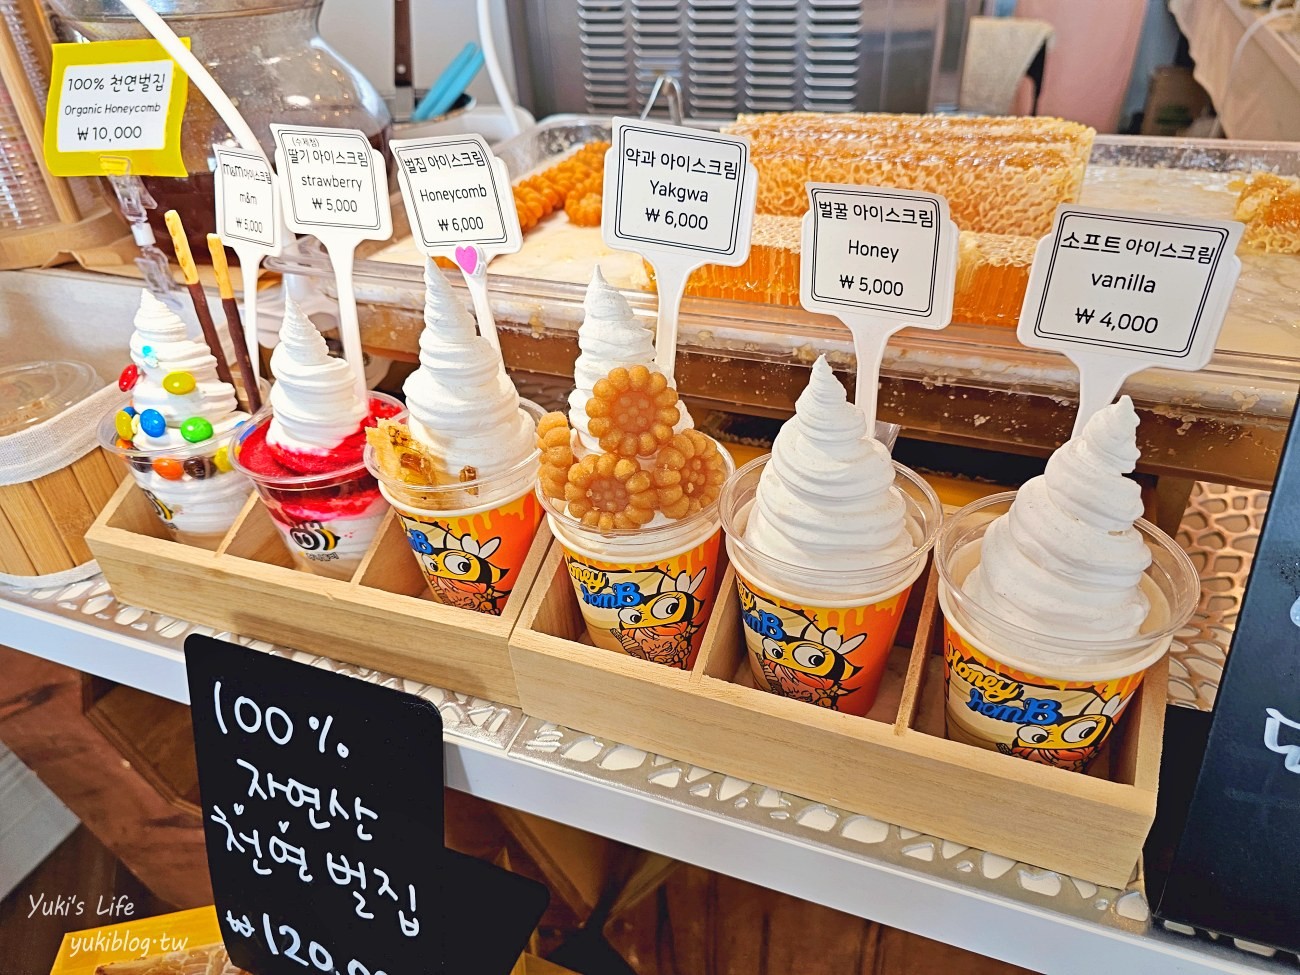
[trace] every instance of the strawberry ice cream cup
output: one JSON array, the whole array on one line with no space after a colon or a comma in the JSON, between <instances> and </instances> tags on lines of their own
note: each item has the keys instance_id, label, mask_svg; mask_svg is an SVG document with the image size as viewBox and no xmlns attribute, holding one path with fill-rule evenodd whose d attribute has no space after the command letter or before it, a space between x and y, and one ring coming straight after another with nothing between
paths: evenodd
<instances>
[{"instance_id":1,"label":"strawberry ice cream cup","mask_svg":"<svg viewBox=\"0 0 1300 975\"><path fill-rule=\"evenodd\" d=\"M370 415L360 429L331 451L286 451L268 446L267 432L273 412L271 407L264 408L242 427L231 451L231 464L253 482L297 568L326 577L350 580L369 548L389 507L373 475L368 472L362 458L365 444L364 429L382 418L404 419L405 407L393 397L374 392L370 394Z\"/></svg>"}]
</instances>

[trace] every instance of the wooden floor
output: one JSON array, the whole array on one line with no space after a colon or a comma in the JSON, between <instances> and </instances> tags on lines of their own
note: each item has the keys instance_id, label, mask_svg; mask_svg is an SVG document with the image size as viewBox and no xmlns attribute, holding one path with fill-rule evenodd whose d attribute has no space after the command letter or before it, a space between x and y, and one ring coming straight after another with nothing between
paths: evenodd
<instances>
[{"instance_id":1,"label":"wooden floor","mask_svg":"<svg viewBox=\"0 0 1300 975\"><path fill-rule=\"evenodd\" d=\"M151 894L85 826L81 826L6 899L0 902L0 975L48 975L64 934L69 931L89 928L130 918L107 919L95 916L102 896L104 905L116 897L126 897L133 907L135 917L146 917L170 911L172 907ZM39 899L43 893L46 903L61 895L78 897L84 902L81 916L52 916L33 909L32 899Z\"/></svg>"}]
</instances>

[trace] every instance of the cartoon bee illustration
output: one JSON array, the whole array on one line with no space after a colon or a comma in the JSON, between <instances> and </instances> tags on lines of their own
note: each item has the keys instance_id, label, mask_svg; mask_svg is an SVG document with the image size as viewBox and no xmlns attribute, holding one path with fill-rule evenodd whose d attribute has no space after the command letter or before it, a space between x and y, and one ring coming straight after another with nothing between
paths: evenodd
<instances>
[{"instance_id":1,"label":"cartoon bee illustration","mask_svg":"<svg viewBox=\"0 0 1300 975\"><path fill-rule=\"evenodd\" d=\"M761 669L771 688L784 696L834 709L837 700L853 691L842 685L862 668L849 662L848 655L865 641L867 634L859 634L844 642L838 631L829 628L824 634L810 621L797 636L788 636L780 640L765 636L762 641Z\"/></svg>"},{"instance_id":2,"label":"cartoon bee illustration","mask_svg":"<svg viewBox=\"0 0 1300 975\"><path fill-rule=\"evenodd\" d=\"M161 520L170 525L174 518L176 511L161 500L151 492L146 490L144 492L148 500Z\"/></svg>"},{"instance_id":3,"label":"cartoon bee illustration","mask_svg":"<svg viewBox=\"0 0 1300 975\"><path fill-rule=\"evenodd\" d=\"M998 743L998 751L1042 764L1078 772L1083 772L1114 725L1114 718L1125 702L1120 694L1103 703L1098 711L1081 714L1052 725L1027 725L1019 727L1014 744Z\"/></svg>"},{"instance_id":4,"label":"cartoon bee illustration","mask_svg":"<svg viewBox=\"0 0 1300 975\"><path fill-rule=\"evenodd\" d=\"M307 522L294 526L290 531L290 536L296 545L305 552L311 553L318 552L331 552L337 548L339 540L338 534L332 530L325 527L318 522Z\"/></svg>"},{"instance_id":5,"label":"cartoon bee illustration","mask_svg":"<svg viewBox=\"0 0 1300 975\"><path fill-rule=\"evenodd\" d=\"M509 572L488 561L499 547L502 540L498 537L480 543L468 534L457 537L436 524L431 533L412 528L407 531L408 540L412 548L419 556L430 584L444 604L491 614L500 613L500 604L509 593L497 590L497 585Z\"/></svg>"},{"instance_id":6,"label":"cartoon bee illustration","mask_svg":"<svg viewBox=\"0 0 1300 975\"><path fill-rule=\"evenodd\" d=\"M693 578L685 571L674 578L663 574L655 592L641 591L641 600L638 604L621 608L618 613L618 626L610 630L628 655L678 668L684 667L691 653L692 639L701 627L693 621L703 607L703 600L696 595L708 571L703 569Z\"/></svg>"}]
</instances>

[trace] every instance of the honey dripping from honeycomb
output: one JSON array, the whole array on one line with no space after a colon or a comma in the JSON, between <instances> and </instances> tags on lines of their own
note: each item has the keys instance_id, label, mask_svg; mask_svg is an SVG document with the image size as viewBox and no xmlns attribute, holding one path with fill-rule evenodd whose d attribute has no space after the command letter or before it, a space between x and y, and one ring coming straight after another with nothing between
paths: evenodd
<instances>
[{"instance_id":1,"label":"honey dripping from honeycomb","mask_svg":"<svg viewBox=\"0 0 1300 975\"><path fill-rule=\"evenodd\" d=\"M953 219L962 230L1039 237L1049 232L1057 204L1078 198L1094 133L1089 127L1057 119L971 118L917 116L795 113L743 116L723 131L749 137L758 179L758 212L799 217L807 208L806 183L816 181L887 186L934 192L947 197Z\"/></svg>"},{"instance_id":2,"label":"honey dripping from honeycomb","mask_svg":"<svg viewBox=\"0 0 1300 975\"><path fill-rule=\"evenodd\" d=\"M1246 225L1241 242L1244 249L1266 253L1292 254L1300 253L1300 179L1268 173L1257 173L1230 183L1231 188L1240 192L1233 217Z\"/></svg>"},{"instance_id":3,"label":"honey dripping from honeycomb","mask_svg":"<svg viewBox=\"0 0 1300 975\"><path fill-rule=\"evenodd\" d=\"M584 226L598 226L600 221L600 180L603 174L604 156L610 145L607 141L585 144L571 155L544 170L527 177L514 184L513 191L522 231L527 232L543 219L558 210L568 210L572 196L574 211L580 215L577 219L570 213L570 218Z\"/></svg>"},{"instance_id":4,"label":"honey dripping from honeycomb","mask_svg":"<svg viewBox=\"0 0 1300 975\"><path fill-rule=\"evenodd\" d=\"M953 320L962 324L1017 325L1037 241L1031 237L962 232L959 236L959 254ZM760 215L755 218L750 254L746 263L736 267L705 265L691 274L686 287L686 295L799 307L801 218ZM645 268L653 283L653 270L647 262Z\"/></svg>"}]
</instances>

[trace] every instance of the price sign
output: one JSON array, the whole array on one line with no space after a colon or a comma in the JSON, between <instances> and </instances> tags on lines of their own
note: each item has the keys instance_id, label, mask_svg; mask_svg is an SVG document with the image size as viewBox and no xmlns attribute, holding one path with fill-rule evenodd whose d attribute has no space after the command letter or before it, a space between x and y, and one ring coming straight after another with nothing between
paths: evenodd
<instances>
[{"instance_id":1,"label":"price sign","mask_svg":"<svg viewBox=\"0 0 1300 975\"><path fill-rule=\"evenodd\" d=\"M339 307L340 331L345 357L352 370L357 394L364 402L368 397L352 273L356 246L363 240L383 240L391 236L391 215L384 159L360 130L274 124L270 125L276 141L276 169L283 191L284 220L290 230L315 236L324 244L334 271Z\"/></svg>"},{"instance_id":2,"label":"price sign","mask_svg":"<svg viewBox=\"0 0 1300 975\"><path fill-rule=\"evenodd\" d=\"M659 320L656 341L656 362L668 376L674 371L678 314L686 280L692 270L707 263L738 267L748 259L754 215L757 178L746 138L637 119L614 118L612 144L605 157L602 232L606 245L639 254L655 268L659 301Z\"/></svg>"},{"instance_id":3,"label":"price sign","mask_svg":"<svg viewBox=\"0 0 1300 975\"><path fill-rule=\"evenodd\" d=\"M396 140L390 144L397 165L399 182L414 238L424 254L453 258L457 246L478 245L488 257L518 251L523 242L506 165L492 153L483 137L475 135L459 135L443 137Z\"/></svg>"},{"instance_id":4,"label":"price sign","mask_svg":"<svg viewBox=\"0 0 1300 975\"><path fill-rule=\"evenodd\" d=\"M227 146L213 146L216 162L215 184L217 233L238 252L243 244L265 255L279 254L281 246L281 221L278 189L274 172L266 158L261 153Z\"/></svg>"},{"instance_id":5,"label":"price sign","mask_svg":"<svg viewBox=\"0 0 1300 975\"><path fill-rule=\"evenodd\" d=\"M1061 352L1080 368L1080 408L1075 429L1076 434L1096 410L1112 402L1126 379L1141 369L1156 366L1192 371L1205 367L1212 355L1241 266L1235 252L1243 227L1237 222L1167 218L1152 214L1065 205L1058 207L1052 233L1038 244L1020 319L1017 336L1024 345Z\"/></svg>"},{"instance_id":6,"label":"price sign","mask_svg":"<svg viewBox=\"0 0 1300 975\"><path fill-rule=\"evenodd\" d=\"M924 192L822 184L808 184L810 208L806 216L801 265L801 302L806 309L836 315L853 311L912 326L943 328L951 320L955 269L956 229L949 217L947 201L943 197Z\"/></svg>"},{"instance_id":7,"label":"price sign","mask_svg":"<svg viewBox=\"0 0 1300 975\"><path fill-rule=\"evenodd\" d=\"M341 975L386 975L469 971L507 975L546 904L545 888L476 860L455 855L443 847L443 751L441 718L434 703L391 689L210 638L190 637L185 646L209 869L223 938L234 964L259 975L298 975L305 970ZM485 940L482 909L491 904L492 937Z\"/></svg>"},{"instance_id":8,"label":"price sign","mask_svg":"<svg viewBox=\"0 0 1300 975\"><path fill-rule=\"evenodd\" d=\"M500 349L487 291L486 272L488 263L497 255L517 252L522 245L522 235L506 165L489 150L486 140L476 134L397 140L390 144L397 164L399 183L414 239L424 254L453 260L461 270L473 301L481 333Z\"/></svg>"},{"instance_id":9,"label":"price sign","mask_svg":"<svg viewBox=\"0 0 1300 975\"><path fill-rule=\"evenodd\" d=\"M941 329L951 322L957 262L958 230L951 220L946 199L931 193L874 187L808 183L809 207L802 224L800 278L801 305L811 311L834 315L847 325L853 334L857 368L856 404L864 411L872 430L875 426L880 367L888 337L905 326Z\"/></svg>"},{"instance_id":10,"label":"price sign","mask_svg":"<svg viewBox=\"0 0 1300 975\"><path fill-rule=\"evenodd\" d=\"M355 239L386 239L391 233L391 215L387 192L387 180L383 159L360 130L271 124L276 141L276 169L283 177L286 199L285 218L290 230L321 236L319 231L333 229L355 231Z\"/></svg>"},{"instance_id":11,"label":"price sign","mask_svg":"<svg viewBox=\"0 0 1300 975\"><path fill-rule=\"evenodd\" d=\"M601 222L605 241L611 247L635 251L639 248L668 249L698 253L707 262L735 266L747 259L754 210L752 198L746 206L746 195L752 195L756 186L747 139L649 121L620 118L614 120L612 147L605 160L605 194L613 196L612 217Z\"/></svg>"},{"instance_id":12,"label":"price sign","mask_svg":"<svg viewBox=\"0 0 1300 975\"><path fill-rule=\"evenodd\" d=\"M113 174L187 176L180 151L180 131L189 86L184 75L155 39L53 45L51 83L47 103L44 150L48 169L57 176L94 176Z\"/></svg>"},{"instance_id":13,"label":"price sign","mask_svg":"<svg viewBox=\"0 0 1300 975\"><path fill-rule=\"evenodd\" d=\"M277 255L281 252L283 231L279 190L275 172L261 152L228 146L213 146L216 163L215 180L215 210L217 233L236 253L239 259L243 288L244 311L242 317L253 382L257 381L259 374L257 307L257 282L263 257Z\"/></svg>"}]
</instances>

